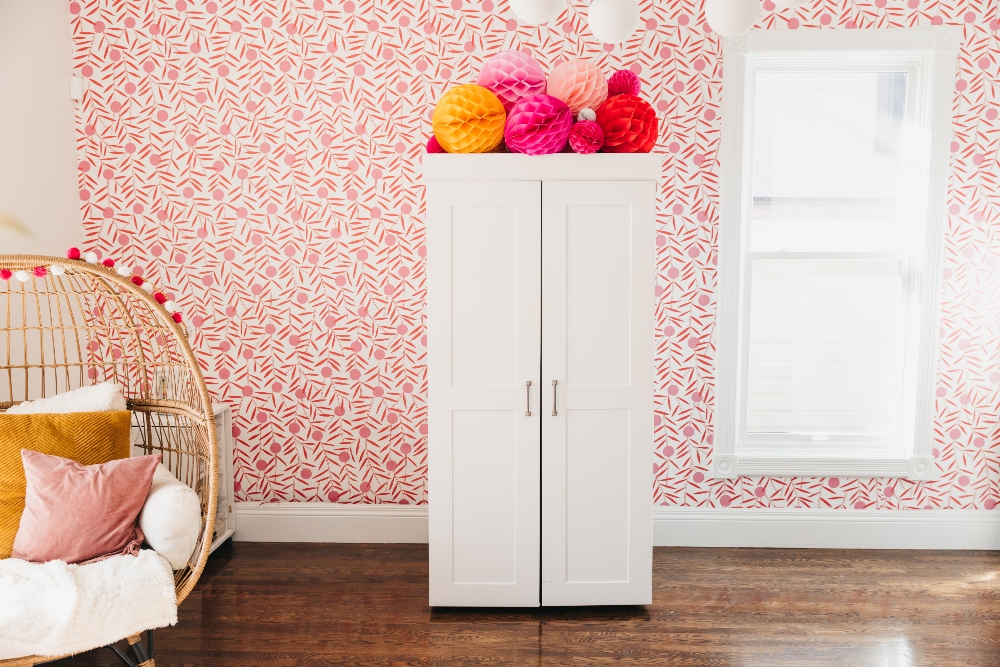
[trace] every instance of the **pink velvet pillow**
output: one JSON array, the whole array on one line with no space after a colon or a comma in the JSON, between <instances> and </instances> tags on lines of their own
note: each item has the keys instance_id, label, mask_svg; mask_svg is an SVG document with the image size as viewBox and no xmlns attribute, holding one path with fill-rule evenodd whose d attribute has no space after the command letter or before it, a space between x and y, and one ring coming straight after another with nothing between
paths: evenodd
<instances>
[{"instance_id":1,"label":"pink velvet pillow","mask_svg":"<svg viewBox=\"0 0 1000 667\"><path fill-rule=\"evenodd\" d=\"M161 458L159 454L111 461L103 464L86 466L65 458L22 449L21 453L27 484L25 507L14 543L12 558L38 562L60 560L70 563L82 563L121 553L136 553L142 543L143 537L136 521L150 489L154 472Z\"/></svg>"}]
</instances>

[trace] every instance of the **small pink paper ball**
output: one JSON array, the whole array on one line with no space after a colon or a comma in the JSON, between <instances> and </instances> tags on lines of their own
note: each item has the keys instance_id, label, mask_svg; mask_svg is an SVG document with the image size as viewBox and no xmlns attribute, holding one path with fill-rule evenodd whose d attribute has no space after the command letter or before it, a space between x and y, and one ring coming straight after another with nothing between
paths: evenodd
<instances>
[{"instance_id":1,"label":"small pink paper ball","mask_svg":"<svg viewBox=\"0 0 1000 667\"><path fill-rule=\"evenodd\" d=\"M510 151L533 155L540 155L560 152L565 145L573 122L572 113L566 103L555 97L544 93L523 98L516 104L508 115L504 132L507 147Z\"/></svg>"},{"instance_id":2,"label":"small pink paper ball","mask_svg":"<svg viewBox=\"0 0 1000 667\"><path fill-rule=\"evenodd\" d=\"M627 94L637 96L641 93L641 81L638 75L631 70L627 69L615 71L608 80L608 95L611 96L621 94Z\"/></svg>"},{"instance_id":3,"label":"small pink paper ball","mask_svg":"<svg viewBox=\"0 0 1000 667\"><path fill-rule=\"evenodd\" d=\"M431 153L441 153L445 152L443 148L440 145L436 137L437 136L432 135L428 140L426 146L426 152L430 154Z\"/></svg>"},{"instance_id":4,"label":"small pink paper ball","mask_svg":"<svg viewBox=\"0 0 1000 667\"><path fill-rule=\"evenodd\" d=\"M582 154L589 154L597 152L603 146L604 134L600 125L594 121L586 120L575 123L572 127L569 134L569 145L575 153Z\"/></svg>"},{"instance_id":5,"label":"small pink paper ball","mask_svg":"<svg viewBox=\"0 0 1000 667\"><path fill-rule=\"evenodd\" d=\"M579 59L573 59L560 64L554 67L549 76L546 93L562 100L568 105L574 115L584 108L596 109L606 98L608 94L607 82L601 69L587 60Z\"/></svg>"},{"instance_id":6,"label":"small pink paper ball","mask_svg":"<svg viewBox=\"0 0 1000 667\"><path fill-rule=\"evenodd\" d=\"M496 95L503 105L505 112L509 113L518 100L526 96L545 93L546 78L541 66L534 58L520 51L514 50L506 50L486 60L477 78L477 84L488 89Z\"/></svg>"}]
</instances>

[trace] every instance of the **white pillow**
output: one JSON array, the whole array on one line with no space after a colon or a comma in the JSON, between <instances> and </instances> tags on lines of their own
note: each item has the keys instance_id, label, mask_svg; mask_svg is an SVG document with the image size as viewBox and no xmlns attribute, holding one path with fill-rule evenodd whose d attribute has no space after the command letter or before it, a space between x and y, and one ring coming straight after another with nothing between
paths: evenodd
<instances>
[{"instance_id":1,"label":"white pillow","mask_svg":"<svg viewBox=\"0 0 1000 667\"><path fill-rule=\"evenodd\" d=\"M146 543L169 562L175 571L185 567L195 548L201 528L201 509L199 499L194 490L182 483L162 463L157 466L152 482L151 488L139 517L139 524L144 534Z\"/></svg>"},{"instance_id":2,"label":"white pillow","mask_svg":"<svg viewBox=\"0 0 1000 667\"><path fill-rule=\"evenodd\" d=\"M106 382L95 385L86 386L45 398L23 402L8 409L6 414L68 413L85 412L121 411L127 410L126 401L122 394L121 386L113 382Z\"/></svg>"}]
</instances>

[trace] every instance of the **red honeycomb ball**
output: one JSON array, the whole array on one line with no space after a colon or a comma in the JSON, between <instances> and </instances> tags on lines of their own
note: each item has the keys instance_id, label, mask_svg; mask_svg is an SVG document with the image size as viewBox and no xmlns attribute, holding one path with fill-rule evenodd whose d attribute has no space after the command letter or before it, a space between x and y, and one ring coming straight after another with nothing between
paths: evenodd
<instances>
[{"instance_id":1,"label":"red honeycomb ball","mask_svg":"<svg viewBox=\"0 0 1000 667\"><path fill-rule=\"evenodd\" d=\"M654 110L645 100L630 94L620 94L608 98L596 111L596 121L604 132L604 140L603 151L610 153L649 153L655 145L658 135L658 119Z\"/></svg>"}]
</instances>

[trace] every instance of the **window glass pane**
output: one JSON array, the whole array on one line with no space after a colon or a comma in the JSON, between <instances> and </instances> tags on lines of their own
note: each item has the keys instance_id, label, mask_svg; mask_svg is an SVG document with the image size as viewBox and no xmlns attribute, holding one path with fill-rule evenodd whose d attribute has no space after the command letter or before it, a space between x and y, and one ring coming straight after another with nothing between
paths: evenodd
<instances>
[{"instance_id":1,"label":"window glass pane","mask_svg":"<svg viewBox=\"0 0 1000 667\"><path fill-rule=\"evenodd\" d=\"M753 251L900 251L906 237L898 227L907 222L905 121L908 74L894 71L763 71L756 73L754 91L753 167L751 241Z\"/></svg>"},{"instance_id":2,"label":"window glass pane","mask_svg":"<svg viewBox=\"0 0 1000 667\"><path fill-rule=\"evenodd\" d=\"M902 370L905 345L900 260L852 259L759 259L752 259L748 353L747 432L751 434L794 434L812 436L820 443L829 435L864 435L894 438L897 434L902 397Z\"/></svg>"}]
</instances>

